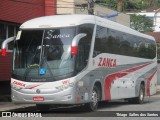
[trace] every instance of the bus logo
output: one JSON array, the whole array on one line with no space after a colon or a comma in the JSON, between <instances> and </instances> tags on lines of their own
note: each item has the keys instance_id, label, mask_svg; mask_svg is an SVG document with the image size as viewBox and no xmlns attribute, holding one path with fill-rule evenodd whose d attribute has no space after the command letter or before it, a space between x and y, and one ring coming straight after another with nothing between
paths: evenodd
<instances>
[{"instance_id":1,"label":"bus logo","mask_svg":"<svg viewBox=\"0 0 160 120\"><path fill-rule=\"evenodd\" d=\"M22 83L23 82L14 81L13 84L18 86L25 87L26 84Z\"/></svg>"},{"instance_id":2,"label":"bus logo","mask_svg":"<svg viewBox=\"0 0 160 120\"><path fill-rule=\"evenodd\" d=\"M38 89L37 88L36 93L40 94L40 90Z\"/></svg>"},{"instance_id":3,"label":"bus logo","mask_svg":"<svg viewBox=\"0 0 160 120\"><path fill-rule=\"evenodd\" d=\"M102 67L100 66L105 67L111 68L112 67L116 67L116 59L107 58L103 58L101 56L99 59L99 63L98 66Z\"/></svg>"}]
</instances>

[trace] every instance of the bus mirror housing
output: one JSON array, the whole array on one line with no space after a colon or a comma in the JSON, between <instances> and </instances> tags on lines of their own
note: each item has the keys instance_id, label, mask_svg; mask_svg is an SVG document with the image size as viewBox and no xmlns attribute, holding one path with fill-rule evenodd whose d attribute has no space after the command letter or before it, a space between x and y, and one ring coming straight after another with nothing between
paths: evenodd
<instances>
[{"instance_id":1,"label":"bus mirror housing","mask_svg":"<svg viewBox=\"0 0 160 120\"><path fill-rule=\"evenodd\" d=\"M4 48L0 51L2 52L2 56L6 56L6 48Z\"/></svg>"},{"instance_id":2,"label":"bus mirror housing","mask_svg":"<svg viewBox=\"0 0 160 120\"><path fill-rule=\"evenodd\" d=\"M71 53L72 55L76 55L78 51L78 50L77 46L72 46L71 49Z\"/></svg>"},{"instance_id":3,"label":"bus mirror housing","mask_svg":"<svg viewBox=\"0 0 160 120\"><path fill-rule=\"evenodd\" d=\"M81 33L77 35L73 38L71 49L71 53L72 55L76 55L78 52L78 44L81 38L85 37L87 35L85 33Z\"/></svg>"},{"instance_id":4,"label":"bus mirror housing","mask_svg":"<svg viewBox=\"0 0 160 120\"><path fill-rule=\"evenodd\" d=\"M9 43L15 39L17 37L13 36L15 37L11 37L7 39L4 41L3 42L1 47L2 51L0 52L2 52L2 56L6 56L6 48L8 44Z\"/></svg>"}]
</instances>

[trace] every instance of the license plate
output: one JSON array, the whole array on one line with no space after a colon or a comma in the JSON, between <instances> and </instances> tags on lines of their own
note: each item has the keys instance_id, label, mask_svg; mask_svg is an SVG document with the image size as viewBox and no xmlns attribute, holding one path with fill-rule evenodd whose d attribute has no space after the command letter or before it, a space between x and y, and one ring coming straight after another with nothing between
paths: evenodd
<instances>
[{"instance_id":1,"label":"license plate","mask_svg":"<svg viewBox=\"0 0 160 120\"><path fill-rule=\"evenodd\" d=\"M34 98L33 96L33 101L44 101L44 97L40 96L35 96Z\"/></svg>"}]
</instances>

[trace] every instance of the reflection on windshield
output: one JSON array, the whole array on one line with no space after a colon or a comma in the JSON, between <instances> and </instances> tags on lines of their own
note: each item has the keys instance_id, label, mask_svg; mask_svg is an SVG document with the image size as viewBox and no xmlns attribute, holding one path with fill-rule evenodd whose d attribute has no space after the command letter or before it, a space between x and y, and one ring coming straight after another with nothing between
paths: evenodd
<instances>
[{"instance_id":1,"label":"reflection on windshield","mask_svg":"<svg viewBox=\"0 0 160 120\"><path fill-rule=\"evenodd\" d=\"M71 46L72 40L75 35L75 28L60 28L62 29L44 30L26 30L22 31L22 33L20 39L15 41L13 63L13 73L12 75L16 77L22 77L24 81L25 80L36 81L41 78L44 80L44 78L54 78L65 75L70 74L74 71L74 61L72 57L71 56ZM46 70L46 73L42 75L40 73L40 69L43 68Z\"/></svg>"}]
</instances>

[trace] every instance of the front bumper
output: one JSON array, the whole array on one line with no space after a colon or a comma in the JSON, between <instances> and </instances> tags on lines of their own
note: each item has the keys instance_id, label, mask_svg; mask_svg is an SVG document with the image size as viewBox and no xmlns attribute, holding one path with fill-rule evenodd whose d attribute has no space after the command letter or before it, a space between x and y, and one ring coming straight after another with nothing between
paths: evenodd
<instances>
[{"instance_id":1,"label":"front bumper","mask_svg":"<svg viewBox=\"0 0 160 120\"><path fill-rule=\"evenodd\" d=\"M43 104L76 104L76 95L75 95L76 93L74 89L75 88L69 88L65 90L57 92L46 92L46 91L53 91L50 89L41 89L42 93L40 94L36 93L36 90L16 90L12 88L11 91L12 89L12 101L15 103L26 103ZM43 99L39 100L34 100L34 97L43 97ZM45 92L44 94L43 91L44 90Z\"/></svg>"}]
</instances>

